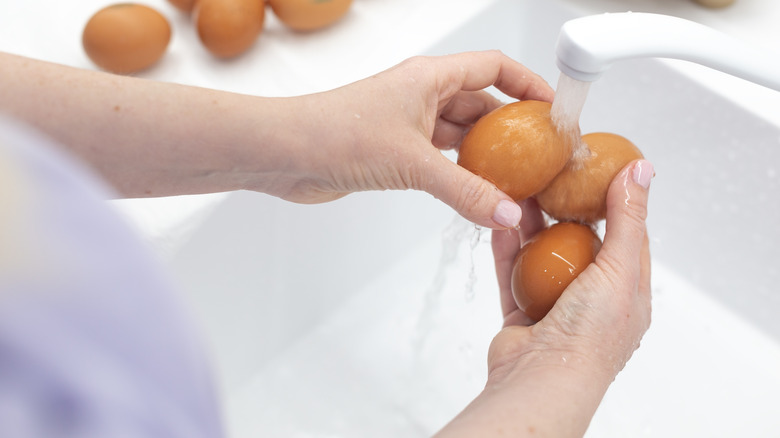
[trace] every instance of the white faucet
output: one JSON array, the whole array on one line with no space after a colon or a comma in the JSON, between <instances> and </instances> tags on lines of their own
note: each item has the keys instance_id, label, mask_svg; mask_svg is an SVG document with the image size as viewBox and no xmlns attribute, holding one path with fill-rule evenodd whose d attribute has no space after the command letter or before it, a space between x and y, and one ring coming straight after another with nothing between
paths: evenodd
<instances>
[{"instance_id":1,"label":"white faucet","mask_svg":"<svg viewBox=\"0 0 780 438\"><path fill-rule=\"evenodd\" d=\"M599 78L615 61L632 58L650 57L674 58L694 62L773 89L780 91L780 56L764 53L712 28L681 18L657 14L625 12L588 16L568 21L562 26L556 50L558 68L565 74L580 81L592 82Z\"/></svg>"}]
</instances>

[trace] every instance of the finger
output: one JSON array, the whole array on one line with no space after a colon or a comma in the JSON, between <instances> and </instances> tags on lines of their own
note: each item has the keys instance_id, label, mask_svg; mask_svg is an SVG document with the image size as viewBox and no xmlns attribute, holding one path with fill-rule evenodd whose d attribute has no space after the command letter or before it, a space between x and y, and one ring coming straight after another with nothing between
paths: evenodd
<instances>
[{"instance_id":1,"label":"finger","mask_svg":"<svg viewBox=\"0 0 780 438\"><path fill-rule=\"evenodd\" d=\"M511 290L511 282L515 261L523 243L545 227L545 221L537 203L532 197L519 203L524 212L518 228L507 230L494 230L491 242L500 296L501 307L504 318L504 326L517 325L529 325L534 322L518 308Z\"/></svg>"},{"instance_id":2,"label":"finger","mask_svg":"<svg viewBox=\"0 0 780 438\"><path fill-rule=\"evenodd\" d=\"M433 135L431 141L433 145L439 149L443 150L458 149L463 139L470 128L470 126L454 123L441 118L436 120Z\"/></svg>"},{"instance_id":3,"label":"finger","mask_svg":"<svg viewBox=\"0 0 780 438\"><path fill-rule=\"evenodd\" d=\"M646 232L645 221L647 214L648 189L653 173L653 165L645 160L636 160L625 167L612 182L608 191L607 202L606 228L603 246L596 259L612 269L616 275L622 273L640 276L640 262L646 240Z\"/></svg>"},{"instance_id":4,"label":"finger","mask_svg":"<svg viewBox=\"0 0 780 438\"><path fill-rule=\"evenodd\" d=\"M640 257L640 278L638 291L641 296L648 301L650 301L651 287L651 258L649 246L649 239L646 231L643 241Z\"/></svg>"},{"instance_id":5,"label":"finger","mask_svg":"<svg viewBox=\"0 0 780 438\"><path fill-rule=\"evenodd\" d=\"M431 142L439 149L458 149L463 139L475 122L488 113L502 105L500 101L485 91L461 91L445 104L436 120Z\"/></svg>"},{"instance_id":6,"label":"finger","mask_svg":"<svg viewBox=\"0 0 780 438\"><path fill-rule=\"evenodd\" d=\"M516 311L519 310L512 294L511 289L511 277L515 259L521 247L521 243L519 231L515 229L507 230L495 230L492 232L491 243L500 298L501 307L504 318Z\"/></svg>"},{"instance_id":7,"label":"finger","mask_svg":"<svg viewBox=\"0 0 780 438\"><path fill-rule=\"evenodd\" d=\"M551 102L554 96L554 92L544 79L521 64L498 51L482 51L478 52L467 52L439 57L436 59L438 71L444 72L443 83L456 88L445 88L441 90L446 98L461 90L472 91L481 90L493 85L505 94L520 100L531 99Z\"/></svg>"},{"instance_id":8,"label":"finger","mask_svg":"<svg viewBox=\"0 0 780 438\"><path fill-rule=\"evenodd\" d=\"M474 124L478 119L495 109L502 106L502 102L498 99L485 91L482 90L478 91L460 91L448 101L440 111L440 118L456 124L469 126Z\"/></svg>"},{"instance_id":9,"label":"finger","mask_svg":"<svg viewBox=\"0 0 780 438\"><path fill-rule=\"evenodd\" d=\"M501 101L484 91L460 91L442 108L436 121L431 143L439 149L458 149L463 139L474 124L483 116L502 105Z\"/></svg>"},{"instance_id":10,"label":"finger","mask_svg":"<svg viewBox=\"0 0 780 438\"><path fill-rule=\"evenodd\" d=\"M494 229L514 228L518 225L522 217L521 207L494 185L451 161L443 155L437 153L416 162L415 166L422 166L415 172L419 177L412 188L426 191L450 206L465 218L479 225Z\"/></svg>"},{"instance_id":11,"label":"finger","mask_svg":"<svg viewBox=\"0 0 780 438\"><path fill-rule=\"evenodd\" d=\"M527 198L519 203L523 212L523 216L519 225L520 240L524 243L540 231L546 227L546 222L538 203L535 198Z\"/></svg>"}]
</instances>

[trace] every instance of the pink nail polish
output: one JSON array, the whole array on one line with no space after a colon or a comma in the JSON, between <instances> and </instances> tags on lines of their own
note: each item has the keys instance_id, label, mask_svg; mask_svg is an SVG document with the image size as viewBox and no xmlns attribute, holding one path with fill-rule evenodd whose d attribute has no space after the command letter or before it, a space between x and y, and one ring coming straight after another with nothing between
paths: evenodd
<instances>
[{"instance_id":1,"label":"pink nail polish","mask_svg":"<svg viewBox=\"0 0 780 438\"><path fill-rule=\"evenodd\" d=\"M495 210L492 219L498 224L508 228L513 228L517 227L522 216L522 211L519 205L513 201L505 200L501 200Z\"/></svg>"},{"instance_id":2,"label":"pink nail polish","mask_svg":"<svg viewBox=\"0 0 780 438\"><path fill-rule=\"evenodd\" d=\"M649 161L645 160L640 160L632 167L632 177L633 181L646 189L648 189L651 181L654 175L654 166Z\"/></svg>"}]
</instances>

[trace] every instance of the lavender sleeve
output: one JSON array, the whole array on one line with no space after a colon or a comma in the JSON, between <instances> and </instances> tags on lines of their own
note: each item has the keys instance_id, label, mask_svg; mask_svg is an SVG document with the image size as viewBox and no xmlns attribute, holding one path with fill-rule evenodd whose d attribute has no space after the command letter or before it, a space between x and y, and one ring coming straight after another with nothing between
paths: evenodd
<instances>
[{"instance_id":1,"label":"lavender sleeve","mask_svg":"<svg viewBox=\"0 0 780 438\"><path fill-rule=\"evenodd\" d=\"M208 357L182 299L148 250L105 202L112 193L78 161L64 153L43 136L11 120L0 118L0 323L0 437L151 437L217 438L224 435Z\"/></svg>"}]
</instances>

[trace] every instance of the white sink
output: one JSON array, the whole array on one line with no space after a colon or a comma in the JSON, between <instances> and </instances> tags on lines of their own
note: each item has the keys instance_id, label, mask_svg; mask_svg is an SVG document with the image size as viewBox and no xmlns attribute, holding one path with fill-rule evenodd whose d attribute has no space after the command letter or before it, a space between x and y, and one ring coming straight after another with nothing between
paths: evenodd
<instances>
[{"instance_id":1,"label":"white sink","mask_svg":"<svg viewBox=\"0 0 780 438\"><path fill-rule=\"evenodd\" d=\"M415 192L359 193L328 205L294 205L262 194L238 192L213 196L117 202L160 251L188 295L214 353L214 364L226 406L225 414L234 437L278 436L403 437L429 436L462 409L484 386L486 348L501 324L488 232L477 230L429 195ZM649 228L654 262L654 321L636 354L611 387L594 418L588 437L776 437L780 431L780 271L780 95L679 62L639 60L620 63L593 85L581 120L584 132L611 131L631 138L657 167L651 193ZM735 7L718 12L701 9L688 0L481 0L355 0L353 13L337 28L307 36L285 32L273 18L253 53L227 64L214 61L199 47L190 23L164 0L148 0L171 18L175 30L170 52L159 66L141 76L254 94L287 95L327 89L369 75L414 54L441 54L477 49L501 49L556 84L554 45L561 23L580 14L632 9L681 15L717 27L760 46L778 41L780 3L738 0ZM66 3L53 1L0 3L0 50L91 68L77 41L83 22L106 2L99 0Z\"/></svg>"},{"instance_id":2,"label":"white sink","mask_svg":"<svg viewBox=\"0 0 780 438\"><path fill-rule=\"evenodd\" d=\"M428 195L411 192L360 193L327 205L307 206L289 204L257 193L230 193L199 226L170 261L193 299L217 354L216 362L227 403L227 414L234 436L429 436L461 409L484 385L486 348L501 323L487 231L478 231ZM582 118L583 132L612 131L631 138L657 167L652 187L649 224L654 262L654 321L640 348L608 392L590 427L588 437L668 436L776 436L780 428L780 260L776 249L780 242L780 126L712 88L695 77L698 70L656 59L618 63L592 87ZM463 26L424 51L429 54L499 48L555 83L554 44L560 24L582 12L565 1L496 1ZM777 101L770 91L752 89L767 102ZM718 77L721 84L743 85Z\"/></svg>"}]
</instances>

